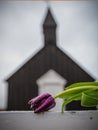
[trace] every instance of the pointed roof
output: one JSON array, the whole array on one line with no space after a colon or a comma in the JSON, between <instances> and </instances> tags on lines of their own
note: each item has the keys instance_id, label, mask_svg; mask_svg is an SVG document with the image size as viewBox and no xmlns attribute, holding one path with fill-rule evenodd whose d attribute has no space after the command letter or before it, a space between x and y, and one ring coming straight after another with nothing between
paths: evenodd
<instances>
[{"instance_id":1,"label":"pointed roof","mask_svg":"<svg viewBox=\"0 0 98 130\"><path fill-rule=\"evenodd\" d=\"M57 25L55 21L51 12L50 8L48 8L46 17L45 18L43 25L43 27L50 27L51 26L52 27L56 27Z\"/></svg>"},{"instance_id":2,"label":"pointed roof","mask_svg":"<svg viewBox=\"0 0 98 130\"><path fill-rule=\"evenodd\" d=\"M27 76L30 75L28 76L33 77L33 79L37 79L47 72L49 69L53 69L54 70L69 82L72 83L77 82L90 81L94 81L96 80L81 67L72 59L65 53L57 47L53 46L48 46L44 47L39 51L24 64L5 81L9 82L14 79L17 78L19 81L20 79L20 77L25 76L29 77ZM24 70L24 74L23 72Z\"/></svg>"}]
</instances>

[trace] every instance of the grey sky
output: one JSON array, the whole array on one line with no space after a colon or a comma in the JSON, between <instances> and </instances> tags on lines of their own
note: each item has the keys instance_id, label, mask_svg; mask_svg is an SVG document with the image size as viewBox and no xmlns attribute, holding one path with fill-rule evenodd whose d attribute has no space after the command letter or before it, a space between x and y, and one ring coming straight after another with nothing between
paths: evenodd
<instances>
[{"instance_id":1,"label":"grey sky","mask_svg":"<svg viewBox=\"0 0 98 130\"><path fill-rule=\"evenodd\" d=\"M42 25L46 12L47 8L47 4L43 1L39 2L32 1L34 2L9 2L4 4L0 4L0 107L6 107L7 91L7 85L4 81L7 77L16 70L31 57L41 48L43 47L43 34ZM97 34L98 20L98 16L97 11L98 13L97 2L95 1L82 1L84 2L78 1L69 1L63 2L57 1L59 2L50 2L50 6L54 16L58 25L57 32L57 45L66 53L75 60L79 64L91 75L98 80L98 74L97 76L98 68L98 42Z\"/></svg>"}]
</instances>

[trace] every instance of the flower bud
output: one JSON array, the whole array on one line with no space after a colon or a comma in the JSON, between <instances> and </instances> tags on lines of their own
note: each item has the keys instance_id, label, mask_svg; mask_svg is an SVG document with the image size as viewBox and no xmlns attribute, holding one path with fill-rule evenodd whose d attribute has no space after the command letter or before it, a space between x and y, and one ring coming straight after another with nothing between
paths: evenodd
<instances>
[{"instance_id":1,"label":"flower bud","mask_svg":"<svg viewBox=\"0 0 98 130\"><path fill-rule=\"evenodd\" d=\"M33 109L35 113L37 113L50 110L51 109L54 107L55 107L56 103L53 97L51 97L53 96L47 93L46 94L42 94L42 95L35 97L37 98L32 99L27 103L30 104L32 109Z\"/></svg>"}]
</instances>

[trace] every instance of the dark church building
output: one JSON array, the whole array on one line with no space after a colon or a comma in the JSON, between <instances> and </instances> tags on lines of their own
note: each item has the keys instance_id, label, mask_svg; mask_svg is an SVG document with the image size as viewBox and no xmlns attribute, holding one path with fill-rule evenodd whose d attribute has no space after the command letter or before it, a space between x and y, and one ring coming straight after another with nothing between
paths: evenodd
<instances>
[{"instance_id":1,"label":"dark church building","mask_svg":"<svg viewBox=\"0 0 98 130\"><path fill-rule=\"evenodd\" d=\"M8 83L8 106L7 110L30 110L28 103L28 100L39 95L40 94L46 92L52 93L54 94L63 90L64 90L65 87L71 84L76 82L89 81L94 81L94 78L93 78L86 72L74 61L67 55L61 50L57 47L56 40L56 31L57 25L50 10L49 8L43 24L44 43L44 47L40 49L40 51L36 54L29 60L20 68L6 80ZM73 102L68 105L67 105L65 109L68 110L76 110L95 109L93 108L88 108L82 107L80 106L80 102Z\"/></svg>"}]
</instances>

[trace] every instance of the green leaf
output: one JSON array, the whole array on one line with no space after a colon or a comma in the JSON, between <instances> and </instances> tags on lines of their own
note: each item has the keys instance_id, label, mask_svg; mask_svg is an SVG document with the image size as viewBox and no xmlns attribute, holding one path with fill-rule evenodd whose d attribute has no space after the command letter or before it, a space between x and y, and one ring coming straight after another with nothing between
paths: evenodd
<instances>
[{"instance_id":1,"label":"green leaf","mask_svg":"<svg viewBox=\"0 0 98 130\"><path fill-rule=\"evenodd\" d=\"M93 91L91 92L84 92L82 93L81 102L81 106L90 107L97 106L98 104L98 91Z\"/></svg>"},{"instance_id":2,"label":"green leaf","mask_svg":"<svg viewBox=\"0 0 98 130\"><path fill-rule=\"evenodd\" d=\"M97 100L98 100L98 90L88 90L90 91L85 91L85 95L86 94Z\"/></svg>"},{"instance_id":3,"label":"green leaf","mask_svg":"<svg viewBox=\"0 0 98 130\"><path fill-rule=\"evenodd\" d=\"M56 98L65 98L65 99L75 95L81 92L83 92L87 90L94 90L92 89L97 90L98 90L98 86L92 86L94 85L90 86L80 86L68 89L65 90L60 93L59 93L53 97Z\"/></svg>"},{"instance_id":4,"label":"green leaf","mask_svg":"<svg viewBox=\"0 0 98 130\"><path fill-rule=\"evenodd\" d=\"M75 83L65 88L65 90L72 88L80 87L81 86L85 87L86 86L98 86L98 82L77 82L79 83Z\"/></svg>"},{"instance_id":5,"label":"green leaf","mask_svg":"<svg viewBox=\"0 0 98 130\"><path fill-rule=\"evenodd\" d=\"M81 95L83 94L79 93L77 94L73 96L72 96L63 102L62 107L62 114L64 111L64 107L68 104L74 100L76 101L81 100Z\"/></svg>"},{"instance_id":6,"label":"green leaf","mask_svg":"<svg viewBox=\"0 0 98 130\"><path fill-rule=\"evenodd\" d=\"M71 102L75 100L76 101L82 100L81 101L81 105L84 106L89 107L93 106L97 106L98 104L98 82L79 82L81 83L76 83L69 86L63 91L55 95L54 98L61 98L65 99L64 103L62 105L62 113L63 111L65 106Z\"/></svg>"},{"instance_id":7,"label":"green leaf","mask_svg":"<svg viewBox=\"0 0 98 130\"><path fill-rule=\"evenodd\" d=\"M66 93L68 92L63 93L57 97L60 98L67 99L72 97L80 93L83 93L81 92L85 90L76 90L78 91L73 91Z\"/></svg>"}]
</instances>

